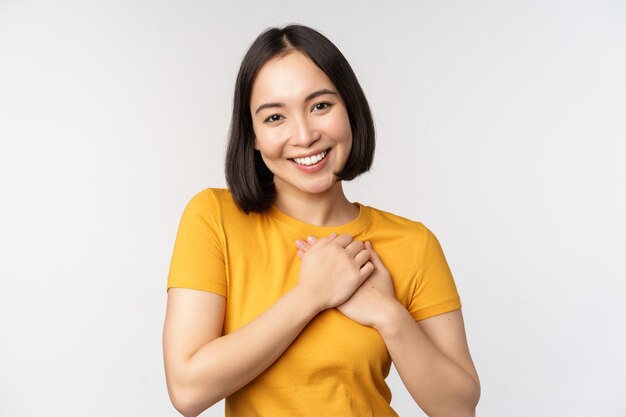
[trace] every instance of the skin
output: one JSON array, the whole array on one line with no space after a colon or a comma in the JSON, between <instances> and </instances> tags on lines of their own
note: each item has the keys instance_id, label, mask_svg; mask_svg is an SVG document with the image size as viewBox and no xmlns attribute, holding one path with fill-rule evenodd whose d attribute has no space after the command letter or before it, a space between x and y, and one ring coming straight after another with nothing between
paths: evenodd
<instances>
[{"instance_id":1,"label":"skin","mask_svg":"<svg viewBox=\"0 0 626 417\"><path fill-rule=\"evenodd\" d=\"M409 312L395 298L390 272L373 249L370 242L365 242L365 248L369 253L374 270L348 300L336 308L351 319L363 325L373 327L381 334L396 368L407 389L419 406L430 416L475 416L475 410L480 397L480 381L468 348L462 313L460 309L415 322ZM318 239L309 235L306 240L296 240L297 256L305 262L310 254L323 242L327 242L329 238Z\"/></svg>"},{"instance_id":2,"label":"skin","mask_svg":"<svg viewBox=\"0 0 626 417\"><path fill-rule=\"evenodd\" d=\"M379 326L384 323L389 306L396 300L392 282L389 272L376 252L374 251L370 242L365 242L364 247L368 251L370 260L374 267L374 271L348 300L336 308L353 320L363 325L373 327ZM297 255L301 260L312 249L318 246L318 239L312 236L307 239L310 244L301 240L296 241L295 245L299 249Z\"/></svg>"},{"instance_id":3,"label":"skin","mask_svg":"<svg viewBox=\"0 0 626 417\"><path fill-rule=\"evenodd\" d=\"M352 145L351 127L346 107L334 84L310 59L300 52L293 52L269 61L260 69L252 89L250 106L255 136L254 148L259 150L265 163L274 174L277 196L276 207L288 215L318 226L333 226L347 223L358 216L358 208L345 197L341 182L333 175L345 165ZM290 159L330 148L327 165L319 172L307 173L298 170ZM312 100L305 101L308 95L322 89L336 93L323 94ZM258 107L268 103L281 103L285 106L265 108L257 112Z\"/></svg>"},{"instance_id":4,"label":"skin","mask_svg":"<svg viewBox=\"0 0 626 417\"><path fill-rule=\"evenodd\" d=\"M173 404L185 416L195 416L243 387L275 362L316 315L328 308L336 307L348 317L379 332L404 383L418 405L431 416L473 416L480 392L480 385L468 349L460 310L416 322L402 305L395 300L389 272L370 244L352 240L351 235L333 235L295 242L301 264L297 285L253 321L227 335L222 335L226 301L223 295L184 288L170 288L163 335L164 359L168 391ZM350 222L358 216L358 208L345 198L341 183L332 175L344 166L352 145L350 123L345 105L332 82L309 58L297 51L269 61L260 69L252 89L250 108L255 136L254 146L275 176L278 209L295 218L320 226L334 226ZM317 172L306 174L293 165L291 158L330 148L326 167ZM331 91L308 100L310 94L322 90ZM257 112L258 107L269 103L283 103L279 106L266 107Z\"/></svg>"}]
</instances>

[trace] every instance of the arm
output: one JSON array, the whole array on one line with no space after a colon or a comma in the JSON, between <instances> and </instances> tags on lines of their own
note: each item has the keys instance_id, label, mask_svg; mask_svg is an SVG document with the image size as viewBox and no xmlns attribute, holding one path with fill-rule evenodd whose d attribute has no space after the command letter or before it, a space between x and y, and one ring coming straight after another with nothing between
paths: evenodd
<instances>
[{"instance_id":1,"label":"arm","mask_svg":"<svg viewBox=\"0 0 626 417\"><path fill-rule=\"evenodd\" d=\"M165 366L168 391L173 404L184 416L196 416L222 399L241 388L260 374L279 358L306 325L320 310L303 291L296 287L287 293L268 309L251 322L230 334L220 337L224 318L225 298L219 294L182 288L169 289L163 340Z\"/></svg>"},{"instance_id":2,"label":"arm","mask_svg":"<svg viewBox=\"0 0 626 417\"><path fill-rule=\"evenodd\" d=\"M164 332L164 356L168 391L173 404L184 416L196 416L207 408L241 388L265 370L280 357L307 324L320 311L337 306L346 300L372 272L374 267L368 260L369 254L361 242L353 242L348 234L320 239L321 244L305 258L301 266L297 285L268 309L252 321L228 335L221 336L225 311L225 296L214 293L183 288L173 288L169 290Z\"/></svg>"},{"instance_id":3,"label":"arm","mask_svg":"<svg viewBox=\"0 0 626 417\"><path fill-rule=\"evenodd\" d=\"M459 309L420 320L416 322L409 310L396 300L390 274L369 242L366 246L375 269L371 275L351 297L337 309L360 324L373 327L379 332L405 385L418 405L431 417L446 416L462 417L475 415L475 408L480 396L480 383L468 349L461 310ZM419 292L424 299L440 297L442 289L449 295L456 294L456 289L438 241L431 232L430 246L425 244L427 259L425 271L420 278L422 284L426 279L432 285L425 285ZM311 249L310 245L298 240L299 256ZM419 305L421 298L414 298L414 302Z\"/></svg>"},{"instance_id":4,"label":"arm","mask_svg":"<svg viewBox=\"0 0 626 417\"><path fill-rule=\"evenodd\" d=\"M468 349L461 310L456 310L416 322L408 311L399 302L390 306L385 322L377 327L385 343L396 368L408 391L419 406L431 417L446 416L475 416L475 409L480 396L480 383Z\"/></svg>"}]
</instances>

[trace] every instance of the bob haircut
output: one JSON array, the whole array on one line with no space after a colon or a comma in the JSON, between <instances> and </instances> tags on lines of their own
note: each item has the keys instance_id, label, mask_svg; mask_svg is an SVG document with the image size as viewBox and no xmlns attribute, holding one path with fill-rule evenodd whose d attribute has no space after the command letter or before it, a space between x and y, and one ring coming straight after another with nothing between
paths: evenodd
<instances>
[{"instance_id":1,"label":"bob haircut","mask_svg":"<svg viewBox=\"0 0 626 417\"><path fill-rule=\"evenodd\" d=\"M274 202L277 194L272 172L266 166L259 151L254 149L254 133L250 105L252 86L261 67L272 58L285 55L294 51L300 51L309 57L329 78L337 89L345 104L351 125L352 143L350 154L342 171L335 174L338 180L351 180L370 169L373 161L375 146L375 130L368 102L349 63L335 45L322 34L311 28L293 23L283 28L268 28L256 38L243 58L236 81L233 106L225 164L225 173L227 184L236 203L247 215L251 212L262 213L269 209Z\"/></svg>"}]
</instances>

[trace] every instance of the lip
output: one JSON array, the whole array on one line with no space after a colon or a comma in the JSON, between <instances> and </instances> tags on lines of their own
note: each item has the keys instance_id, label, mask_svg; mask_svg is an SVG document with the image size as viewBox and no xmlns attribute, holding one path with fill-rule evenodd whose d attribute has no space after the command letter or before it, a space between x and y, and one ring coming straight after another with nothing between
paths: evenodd
<instances>
[{"instance_id":1,"label":"lip","mask_svg":"<svg viewBox=\"0 0 626 417\"><path fill-rule=\"evenodd\" d=\"M287 159L304 158L316 155L325 151L328 151L332 148L327 148L317 151L316 151L301 155L292 157Z\"/></svg>"},{"instance_id":2,"label":"lip","mask_svg":"<svg viewBox=\"0 0 626 417\"><path fill-rule=\"evenodd\" d=\"M303 172L307 173L311 173L318 172L326 166L328 162L330 153L332 152L332 148L329 148L324 158L316 164L311 166L307 166L301 165L290 159L290 162L298 169ZM323 151L314 153L310 155L315 155Z\"/></svg>"}]
</instances>

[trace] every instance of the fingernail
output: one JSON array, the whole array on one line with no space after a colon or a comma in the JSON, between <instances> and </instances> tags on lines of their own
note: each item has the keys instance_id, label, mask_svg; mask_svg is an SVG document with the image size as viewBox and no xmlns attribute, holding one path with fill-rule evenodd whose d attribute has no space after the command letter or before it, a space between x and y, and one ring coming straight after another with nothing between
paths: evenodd
<instances>
[{"instance_id":1,"label":"fingernail","mask_svg":"<svg viewBox=\"0 0 626 417\"><path fill-rule=\"evenodd\" d=\"M311 244L314 244L317 240L316 238L312 236L308 236L307 238L307 242Z\"/></svg>"},{"instance_id":2,"label":"fingernail","mask_svg":"<svg viewBox=\"0 0 626 417\"><path fill-rule=\"evenodd\" d=\"M304 246L304 242L303 242L300 240L296 240L295 245L300 249Z\"/></svg>"}]
</instances>

